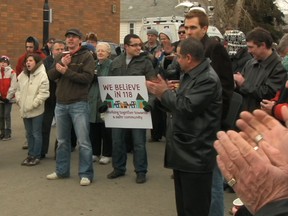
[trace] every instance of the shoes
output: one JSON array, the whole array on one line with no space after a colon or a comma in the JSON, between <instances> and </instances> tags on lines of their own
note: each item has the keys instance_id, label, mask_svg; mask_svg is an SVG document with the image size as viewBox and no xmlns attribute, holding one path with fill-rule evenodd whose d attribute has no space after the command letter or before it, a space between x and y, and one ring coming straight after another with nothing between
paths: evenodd
<instances>
[{"instance_id":1,"label":"shoes","mask_svg":"<svg viewBox=\"0 0 288 216\"><path fill-rule=\"evenodd\" d=\"M46 179L50 180L54 180L59 179L58 174L57 176L56 172L54 172L46 176Z\"/></svg>"},{"instance_id":2,"label":"shoes","mask_svg":"<svg viewBox=\"0 0 288 216\"><path fill-rule=\"evenodd\" d=\"M107 178L110 179L114 179L125 175L125 173L118 171L114 169L111 173L107 175Z\"/></svg>"},{"instance_id":3,"label":"shoes","mask_svg":"<svg viewBox=\"0 0 288 216\"><path fill-rule=\"evenodd\" d=\"M0 134L0 138L1 140L6 136L4 134Z\"/></svg>"},{"instance_id":4,"label":"shoes","mask_svg":"<svg viewBox=\"0 0 288 216\"><path fill-rule=\"evenodd\" d=\"M111 160L110 157L102 156L101 157L99 161L100 164L105 165L109 163L110 163Z\"/></svg>"},{"instance_id":5,"label":"shoes","mask_svg":"<svg viewBox=\"0 0 288 216\"><path fill-rule=\"evenodd\" d=\"M146 174L144 173L137 173L136 179L136 183L139 184L145 183L146 181Z\"/></svg>"},{"instance_id":6,"label":"shoes","mask_svg":"<svg viewBox=\"0 0 288 216\"><path fill-rule=\"evenodd\" d=\"M27 158L22 161L21 165L26 166L34 166L40 163L40 160L39 159L32 156L28 156Z\"/></svg>"},{"instance_id":7,"label":"shoes","mask_svg":"<svg viewBox=\"0 0 288 216\"><path fill-rule=\"evenodd\" d=\"M22 147L22 149L28 149L28 145L27 141L25 141Z\"/></svg>"},{"instance_id":8,"label":"shoes","mask_svg":"<svg viewBox=\"0 0 288 216\"><path fill-rule=\"evenodd\" d=\"M27 164L27 166L34 166L39 164L40 162L41 161L37 158L33 157L31 157Z\"/></svg>"},{"instance_id":9,"label":"shoes","mask_svg":"<svg viewBox=\"0 0 288 216\"><path fill-rule=\"evenodd\" d=\"M94 162L98 162L99 160L99 156L93 155L92 158L93 163Z\"/></svg>"},{"instance_id":10,"label":"shoes","mask_svg":"<svg viewBox=\"0 0 288 216\"><path fill-rule=\"evenodd\" d=\"M42 159L46 158L46 154L41 154L40 159Z\"/></svg>"},{"instance_id":11,"label":"shoes","mask_svg":"<svg viewBox=\"0 0 288 216\"><path fill-rule=\"evenodd\" d=\"M31 156L29 156L23 160L21 164L21 165L26 166L27 166L27 165L30 161L31 160Z\"/></svg>"},{"instance_id":12,"label":"shoes","mask_svg":"<svg viewBox=\"0 0 288 216\"><path fill-rule=\"evenodd\" d=\"M80 185L82 186L86 186L90 185L91 181L86 177L82 177L80 181Z\"/></svg>"},{"instance_id":13,"label":"shoes","mask_svg":"<svg viewBox=\"0 0 288 216\"><path fill-rule=\"evenodd\" d=\"M11 139L11 135L6 135L1 139L4 141L12 140Z\"/></svg>"}]
</instances>

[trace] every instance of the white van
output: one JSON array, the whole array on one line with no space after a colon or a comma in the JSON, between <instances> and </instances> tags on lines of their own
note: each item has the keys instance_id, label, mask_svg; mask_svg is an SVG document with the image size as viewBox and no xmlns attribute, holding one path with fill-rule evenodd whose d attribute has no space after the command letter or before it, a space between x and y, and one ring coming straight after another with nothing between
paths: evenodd
<instances>
[{"instance_id":1,"label":"white van","mask_svg":"<svg viewBox=\"0 0 288 216\"><path fill-rule=\"evenodd\" d=\"M172 34L172 42L179 40L178 34L178 30L179 26L183 23L184 17L172 16L170 17L157 17L143 18L142 21L143 24L140 30L140 34L139 35L143 42L147 41L147 31L150 29L156 29L159 33L165 29L170 29L170 30Z\"/></svg>"},{"instance_id":2,"label":"white van","mask_svg":"<svg viewBox=\"0 0 288 216\"><path fill-rule=\"evenodd\" d=\"M143 42L147 41L147 30L151 29L155 29L159 32L164 31L162 30L166 28L171 30L172 36L172 42L178 41L179 40L178 33L178 29L180 25L184 22L184 17L176 16L173 16L169 17L157 17L143 18L142 21L143 24L140 30L140 31L139 35ZM208 29L207 33L209 37L216 36L223 40L223 36L216 26L209 26Z\"/></svg>"}]
</instances>

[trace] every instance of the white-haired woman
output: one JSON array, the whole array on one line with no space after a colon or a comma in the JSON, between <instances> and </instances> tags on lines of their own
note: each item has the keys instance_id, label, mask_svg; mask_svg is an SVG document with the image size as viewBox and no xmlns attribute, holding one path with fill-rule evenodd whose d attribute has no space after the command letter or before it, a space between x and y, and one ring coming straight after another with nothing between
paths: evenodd
<instances>
[{"instance_id":1,"label":"white-haired woman","mask_svg":"<svg viewBox=\"0 0 288 216\"><path fill-rule=\"evenodd\" d=\"M111 52L111 48L108 42L99 42L96 47L96 51L97 57L95 71L94 79L90 89L89 95L90 113L90 138L92 146L93 152L93 161L99 161L100 164L107 164L110 162L112 153L112 141L111 128L105 128L105 122L100 118L100 114L98 110L100 105L102 104L102 99L101 101L99 86L97 76L107 76L110 68L111 62L112 62L110 58Z\"/></svg>"}]
</instances>

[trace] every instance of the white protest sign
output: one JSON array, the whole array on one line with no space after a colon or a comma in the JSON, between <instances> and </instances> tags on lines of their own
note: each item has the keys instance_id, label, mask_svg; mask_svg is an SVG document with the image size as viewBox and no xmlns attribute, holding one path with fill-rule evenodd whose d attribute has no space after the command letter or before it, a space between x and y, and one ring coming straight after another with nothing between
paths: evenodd
<instances>
[{"instance_id":1,"label":"white protest sign","mask_svg":"<svg viewBox=\"0 0 288 216\"><path fill-rule=\"evenodd\" d=\"M101 97L102 101L106 101L108 105L108 109L105 113L105 126L109 128L135 128L152 129L152 123L151 116L150 112L145 112L143 109L144 105L143 104L144 101L148 102L148 94L145 82L146 81L144 76L102 76L98 78Z\"/></svg>"}]
</instances>

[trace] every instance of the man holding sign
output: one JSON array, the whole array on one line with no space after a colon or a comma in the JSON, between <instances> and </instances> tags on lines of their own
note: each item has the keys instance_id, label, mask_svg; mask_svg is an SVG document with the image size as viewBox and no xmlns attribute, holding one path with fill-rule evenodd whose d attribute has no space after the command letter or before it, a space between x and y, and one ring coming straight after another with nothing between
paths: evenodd
<instances>
[{"instance_id":1,"label":"man holding sign","mask_svg":"<svg viewBox=\"0 0 288 216\"><path fill-rule=\"evenodd\" d=\"M132 34L127 34L124 39L124 44L125 52L120 55L113 60L109 74L109 76L145 76L146 79L155 79L155 72L151 61L147 55L141 51L142 46L142 42L138 35ZM108 179L114 179L125 175L126 169L127 154L126 153L125 134L127 129L123 128L112 128L112 139L113 143L112 154L112 163L114 170L109 174L107 176ZM147 163L146 140L146 129L132 128L133 151L133 161L137 177L136 178L136 183L145 183L148 163ZM128 88L133 90L133 88L139 88L133 84L131 85L119 86L119 88ZM144 110L149 111L152 107L145 101Z\"/></svg>"}]
</instances>

